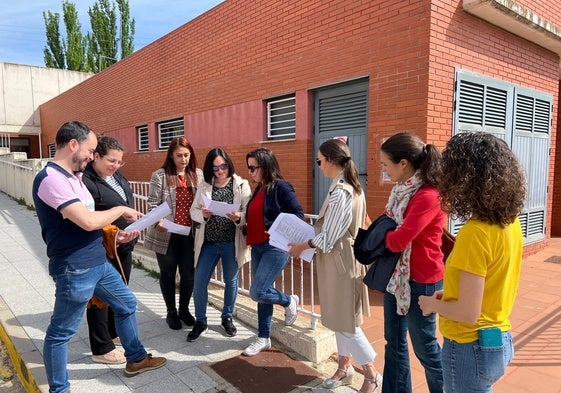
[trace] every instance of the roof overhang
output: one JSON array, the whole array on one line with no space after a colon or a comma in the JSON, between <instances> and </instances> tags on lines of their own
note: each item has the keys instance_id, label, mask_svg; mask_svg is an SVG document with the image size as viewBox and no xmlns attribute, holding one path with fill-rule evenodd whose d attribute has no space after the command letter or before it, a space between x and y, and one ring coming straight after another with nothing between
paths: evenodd
<instances>
[{"instance_id":1,"label":"roof overhang","mask_svg":"<svg viewBox=\"0 0 561 393\"><path fill-rule=\"evenodd\" d=\"M555 53L561 57L561 28L555 25L551 22L540 16L535 14L514 1L508 0L463 0L463 9L467 12L477 17L549 50ZM561 77L561 63L559 71Z\"/></svg>"}]
</instances>

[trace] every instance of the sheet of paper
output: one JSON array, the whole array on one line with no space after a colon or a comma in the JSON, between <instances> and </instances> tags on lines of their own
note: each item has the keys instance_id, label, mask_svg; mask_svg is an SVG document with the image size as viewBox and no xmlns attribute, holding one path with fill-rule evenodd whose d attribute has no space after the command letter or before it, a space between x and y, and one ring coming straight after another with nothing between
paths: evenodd
<instances>
[{"instance_id":1,"label":"sheet of paper","mask_svg":"<svg viewBox=\"0 0 561 393\"><path fill-rule=\"evenodd\" d=\"M165 218L164 217L163 224L164 228L166 228L169 232L183 235L187 236L190 234L191 228L191 227L178 224L175 223Z\"/></svg>"},{"instance_id":2,"label":"sheet of paper","mask_svg":"<svg viewBox=\"0 0 561 393\"><path fill-rule=\"evenodd\" d=\"M163 203L142 217L136 221L127 226L124 230L128 232L135 230L141 231L146 228L150 226L155 224L165 217L171 214L171 210L167 202L163 202Z\"/></svg>"},{"instance_id":3,"label":"sheet of paper","mask_svg":"<svg viewBox=\"0 0 561 393\"><path fill-rule=\"evenodd\" d=\"M270 238L269 242L272 245L283 250L288 251L289 249L288 243L300 243L305 242L315 237L315 232L313 226L312 226L293 214L281 213L276 219L268 231ZM311 262L314 255L314 249L309 248L304 250L300 256L300 258L306 261Z\"/></svg>"},{"instance_id":4,"label":"sheet of paper","mask_svg":"<svg viewBox=\"0 0 561 393\"><path fill-rule=\"evenodd\" d=\"M205 208L210 211L215 215L225 217L227 217L227 214L239 211L240 205L239 203L235 204L230 204L225 202L215 201L211 199L204 195L202 195L203 203L205 204Z\"/></svg>"}]
</instances>

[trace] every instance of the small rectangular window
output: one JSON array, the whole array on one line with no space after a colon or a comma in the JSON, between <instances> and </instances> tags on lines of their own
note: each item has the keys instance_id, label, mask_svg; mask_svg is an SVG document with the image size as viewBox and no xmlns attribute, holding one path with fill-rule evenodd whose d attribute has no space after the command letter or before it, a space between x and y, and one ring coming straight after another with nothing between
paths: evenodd
<instances>
[{"instance_id":1,"label":"small rectangular window","mask_svg":"<svg viewBox=\"0 0 561 393\"><path fill-rule=\"evenodd\" d=\"M56 150L55 144L48 144L47 148L48 150L48 157L50 158L54 158Z\"/></svg>"},{"instance_id":2,"label":"small rectangular window","mask_svg":"<svg viewBox=\"0 0 561 393\"><path fill-rule=\"evenodd\" d=\"M175 138L180 136L184 136L184 122L183 118L158 123L158 149L167 149L171 141Z\"/></svg>"},{"instance_id":3,"label":"small rectangular window","mask_svg":"<svg viewBox=\"0 0 561 393\"><path fill-rule=\"evenodd\" d=\"M267 123L268 127L267 134L268 138L272 140L294 138L296 133L295 100L295 95L292 95L267 101Z\"/></svg>"},{"instance_id":4,"label":"small rectangular window","mask_svg":"<svg viewBox=\"0 0 561 393\"><path fill-rule=\"evenodd\" d=\"M148 125L138 126L137 129L138 151L148 151L149 149L148 129Z\"/></svg>"}]
</instances>

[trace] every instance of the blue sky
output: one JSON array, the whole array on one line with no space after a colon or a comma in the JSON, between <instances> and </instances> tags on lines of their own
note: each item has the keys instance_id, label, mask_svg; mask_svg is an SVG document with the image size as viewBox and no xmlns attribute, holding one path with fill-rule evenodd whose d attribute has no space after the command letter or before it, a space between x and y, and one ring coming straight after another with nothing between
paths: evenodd
<instances>
[{"instance_id":1,"label":"blue sky","mask_svg":"<svg viewBox=\"0 0 561 393\"><path fill-rule=\"evenodd\" d=\"M0 62L40 66L44 66L43 51L46 44L45 26L43 18L43 11L58 12L61 16L61 33L65 32L62 18L62 0L3 0L3 4L0 8ZM136 21L135 50L138 50L200 15L222 2L224 0L129 0L131 15ZM88 9L94 4L95 0L70 0L76 5L83 33L91 30L89 20Z\"/></svg>"}]
</instances>

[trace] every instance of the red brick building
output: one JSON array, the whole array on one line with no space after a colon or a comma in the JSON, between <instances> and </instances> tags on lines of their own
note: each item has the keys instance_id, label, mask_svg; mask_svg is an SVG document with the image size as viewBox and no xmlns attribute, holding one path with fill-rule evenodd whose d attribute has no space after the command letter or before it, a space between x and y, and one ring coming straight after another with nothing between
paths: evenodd
<instances>
[{"instance_id":1,"label":"red brick building","mask_svg":"<svg viewBox=\"0 0 561 393\"><path fill-rule=\"evenodd\" d=\"M427 142L442 146L453 134L462 130L485 130L505 138L521 160L528 174L530 196L522 219L529 250L537 250L552 234L561 234L560 197L554 205L552 195L561 192L561 174L557 180L554 169L561 161L556 155L561 42L561 10L554 0L480 0L450 1L331 0L319 1L227 0L206 13L41 106L42 148L45 153L61 123L77 119L124 142L126 148L124 172L130 180L149 180L151 172L161 165L168 139L183 132L196 149L200 167L208 149L221 144L233 157L239 173L246 178L245 154L257 146L266 145L277 154L285 177L293 183L306 212L315 212L325 193L326 182L314 166L315 151L323 139L346 135L365 186L370 216L376 216L384 207L391 185L382 178L378 147L383 139L402 130L416 133Z\"/></svg>"}]
</instances>

